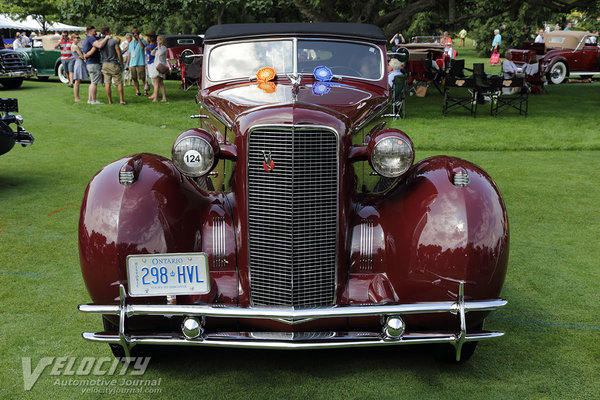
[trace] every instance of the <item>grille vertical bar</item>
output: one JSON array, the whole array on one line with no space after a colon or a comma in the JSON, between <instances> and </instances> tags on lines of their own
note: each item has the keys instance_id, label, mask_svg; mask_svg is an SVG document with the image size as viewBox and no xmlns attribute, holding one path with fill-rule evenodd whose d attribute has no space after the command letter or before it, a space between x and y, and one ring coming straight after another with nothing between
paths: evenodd
<instances>
[{"instance_id":1,"label":"grille vertical bar","mask_svg":"<svg viewBox=\"0 0 600 400\"><path fill-rule=\"evenodd\" d=\"M250 131L248 147L248 213L251 299L254 305L305 307L332 304L335 293L335 272L337 243L338 143L336 133L322 128L263 127ZM264 167L265 155L271 155L274 169L268 172Z\"/></svg>"}]
</instances>

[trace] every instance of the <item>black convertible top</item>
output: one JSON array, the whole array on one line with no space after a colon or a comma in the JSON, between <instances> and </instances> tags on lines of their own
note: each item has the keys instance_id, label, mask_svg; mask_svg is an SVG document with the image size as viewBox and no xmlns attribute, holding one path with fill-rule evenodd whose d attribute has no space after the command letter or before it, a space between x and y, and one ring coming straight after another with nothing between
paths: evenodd
<instances>
[{"instance_id":1,"label":"black convertible top","mask_svg":"<svg viewBox=\"0 0 600 400\"><path fill-rule=\"evenodd\" d=\"M324 36L365 39L376 42L384 43L386 40L382 30L377 26L369 24L349 23L252 23L248 24L227 24L211 26L205 33L204 39L205 43L214 43L226 40L270 36L313 36L322 37Z\"/></svg>"}]
</instances>

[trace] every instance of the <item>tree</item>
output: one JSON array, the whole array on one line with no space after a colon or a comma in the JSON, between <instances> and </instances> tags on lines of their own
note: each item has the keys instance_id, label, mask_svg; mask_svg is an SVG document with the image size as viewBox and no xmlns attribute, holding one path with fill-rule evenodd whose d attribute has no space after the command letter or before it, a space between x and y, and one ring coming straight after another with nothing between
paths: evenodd
<instances>
[{"instance_id":1,"label":"tree","mask_svg":"<svg viewBox=\"0 0 600 400\"><path fill-rule=\"evenodd\" d=\"M50 23L60 20L60 11L59 6L62 0L0 0L0 8L10 14L18 17L24 20L27 16L31 16L41 24L43 32L46 32Z\"/></svg>"}]
</instances>

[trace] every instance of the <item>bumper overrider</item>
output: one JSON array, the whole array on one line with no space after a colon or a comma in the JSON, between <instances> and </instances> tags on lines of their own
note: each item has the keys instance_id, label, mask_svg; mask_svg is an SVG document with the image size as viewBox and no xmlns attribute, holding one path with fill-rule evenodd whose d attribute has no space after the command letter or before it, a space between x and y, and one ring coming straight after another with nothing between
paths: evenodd
<instances>
[{"instance_id":1,"label":"bumper overrider","mask_svg":"<svg viewBox=\"0 0 600 400\"><path fill-rule=\"evenodd\" d=\"M210 305L142 304L129 304L125 287L120 284L120 305L98 305L94 304L80 305L78 310L88 313L119 315L118 333L98 332L83 332L83 338L90 341L121 345L128 358L132 347L138 344L151 345L175 345L275 349L310 349L442 343L452 344L456 350L456 360L460 360L463 343L495 338L503 336L504 332L479 331L467 332L465 314L472 311L493 311L507 304L505 299L497 299L464 301L464 283L460 281L456 301L424 302L390 305L337 306L322 308L290 309L223 306ZM205 317L251 319L268 319L294 325L325 318L374 317L381 316L381 330L377 332L229 332L204 333ZM141 334L126 332L127 318L140 315L169 316L183 316L181 332L148 334ZM428 314L432 313L450 313L457 316L457 329L452 332L418 332L407 329L402 316L412 314Z\"/></svg>"}]
</instances>

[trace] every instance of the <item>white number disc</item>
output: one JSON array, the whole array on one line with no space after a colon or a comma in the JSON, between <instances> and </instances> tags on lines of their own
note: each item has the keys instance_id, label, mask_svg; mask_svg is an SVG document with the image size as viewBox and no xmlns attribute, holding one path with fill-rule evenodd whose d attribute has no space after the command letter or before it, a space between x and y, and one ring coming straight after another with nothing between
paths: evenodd
<instances>
[{"instance_id":1,"label":"white number disc","mask_svg":"<svg viewBox=\"0 0 600 400\"><path fill-rule=\"evenodd\" d=\"M194 150L188 150L185 154L183 158L184 159L184 163L189 167L197 167L201 166L202 157L198 151Z\"/></svg>"}]
</instances>

